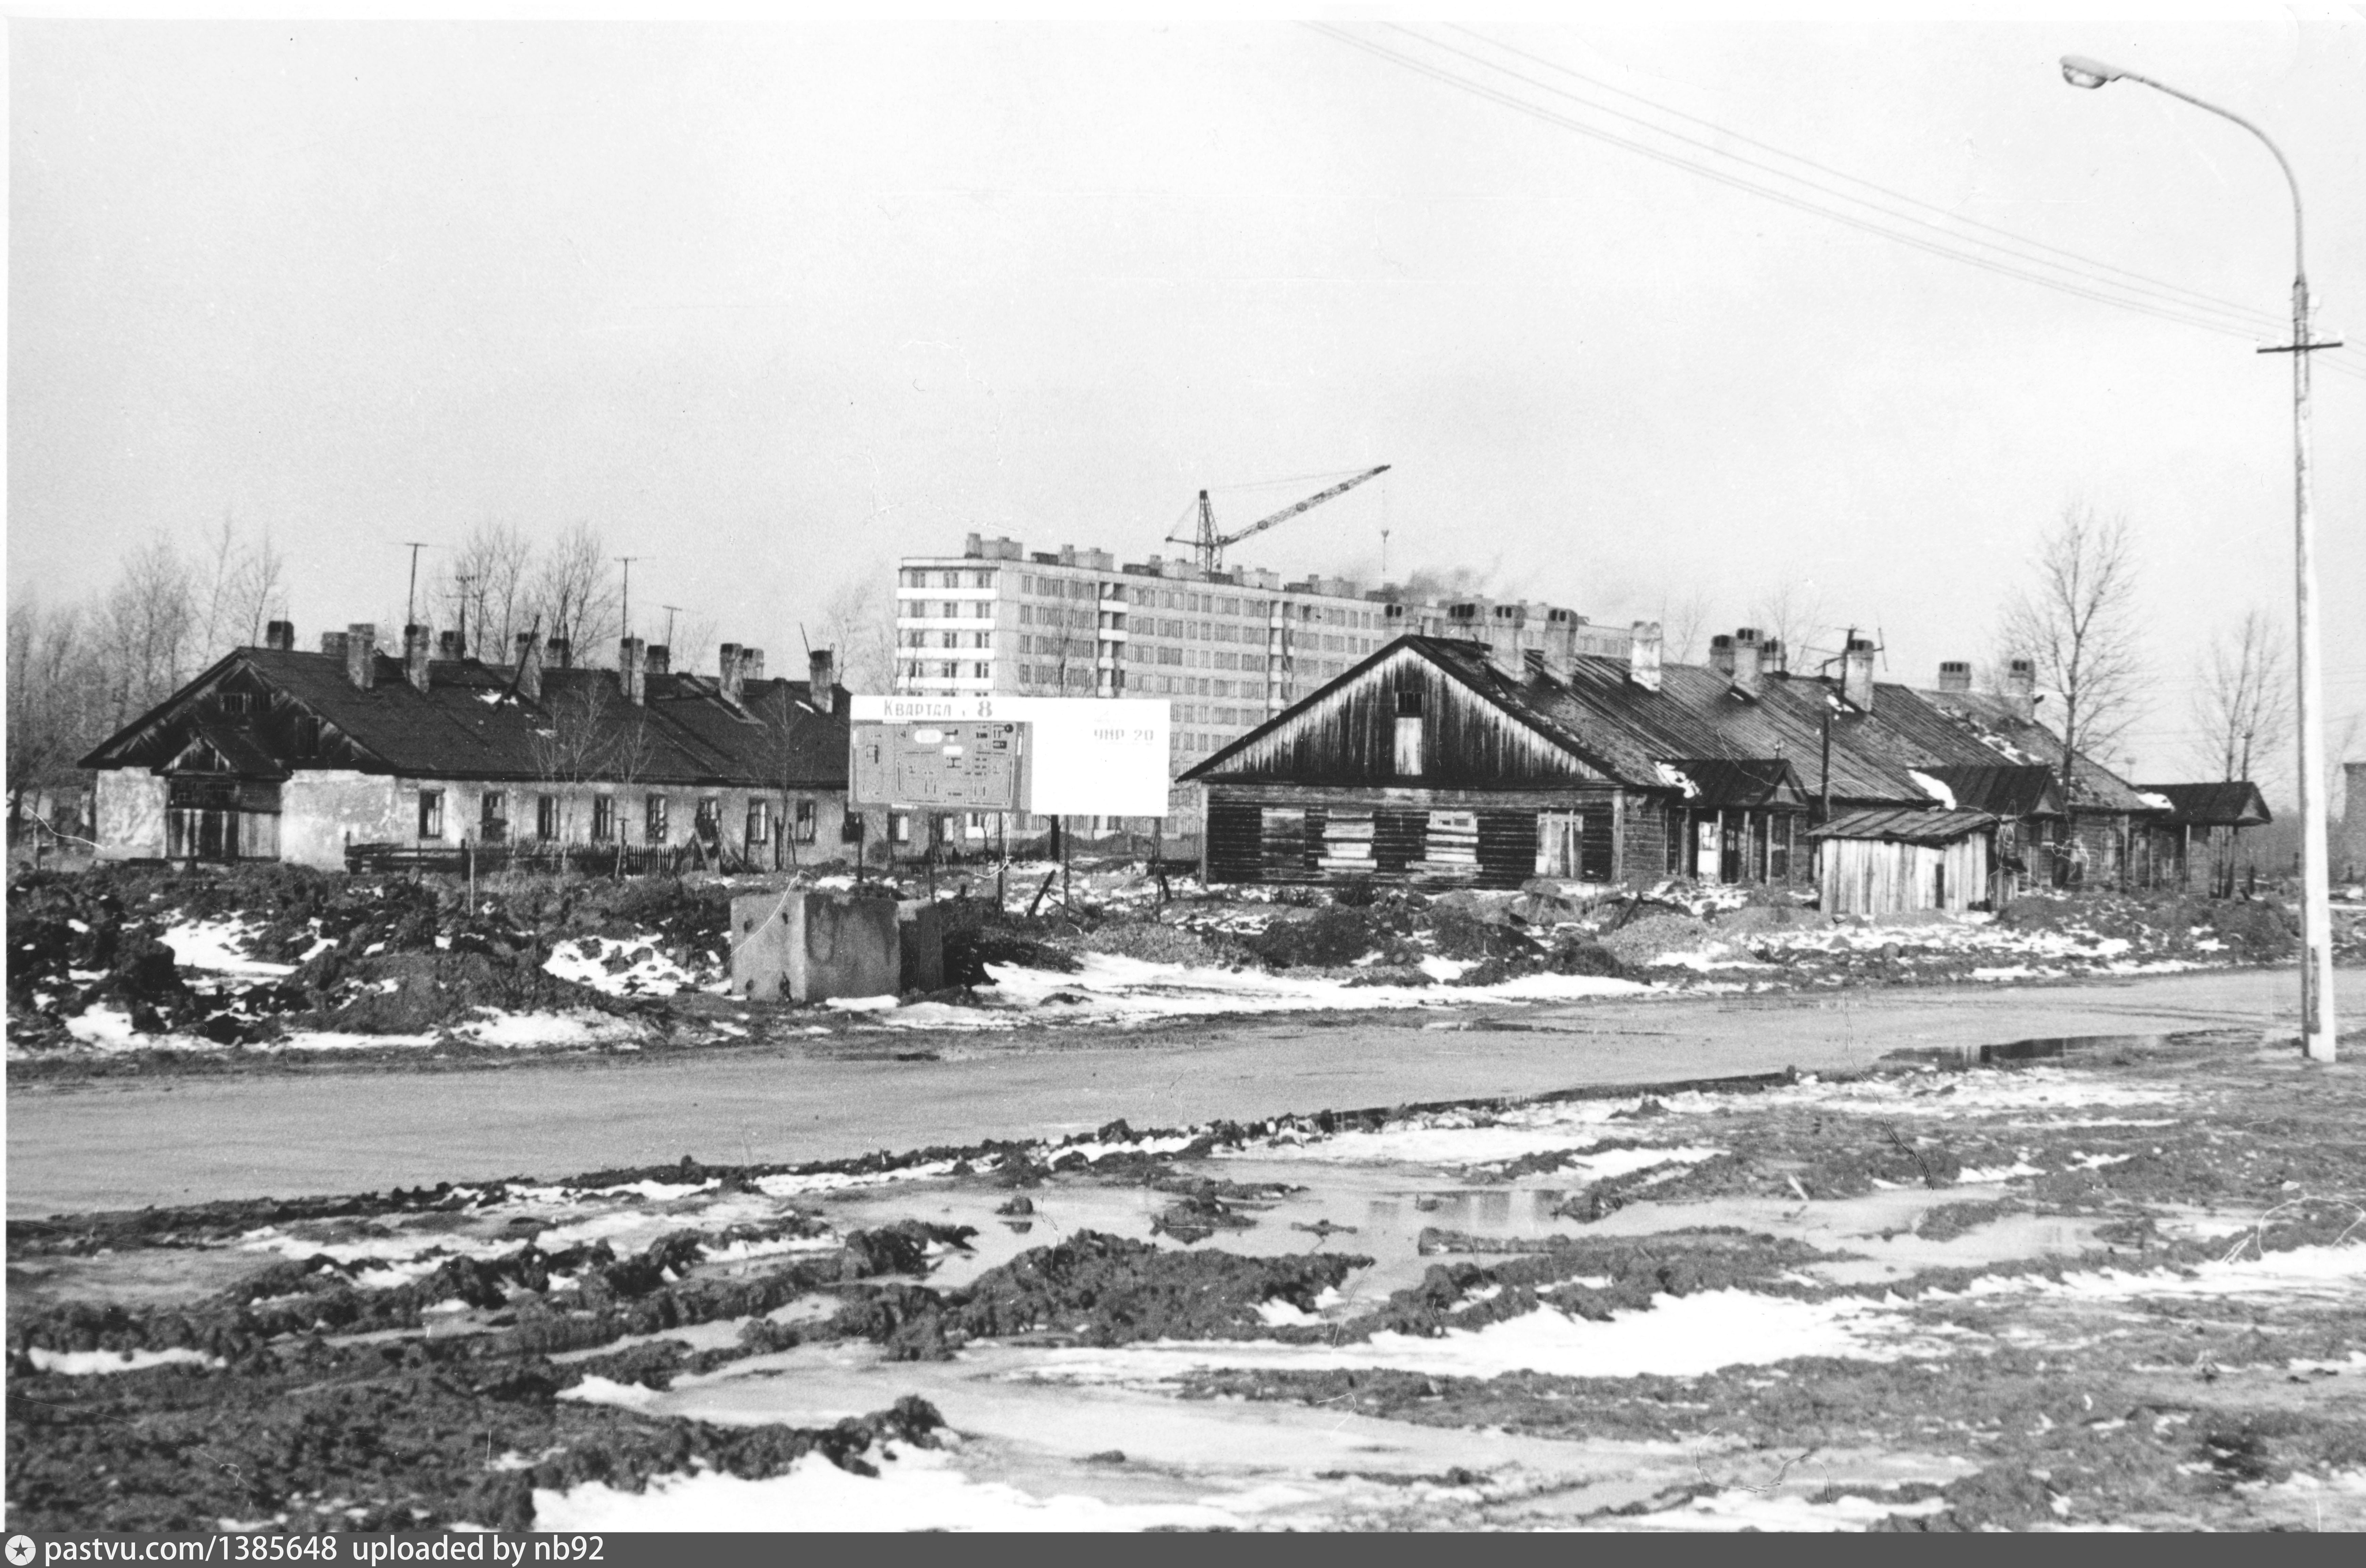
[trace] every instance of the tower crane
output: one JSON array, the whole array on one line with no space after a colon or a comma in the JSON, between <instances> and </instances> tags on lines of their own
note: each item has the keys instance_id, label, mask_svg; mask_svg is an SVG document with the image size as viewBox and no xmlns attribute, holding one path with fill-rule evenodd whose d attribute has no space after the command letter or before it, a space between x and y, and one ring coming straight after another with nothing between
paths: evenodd
<instances>
[{"instance_id":1,"label":"tower crane","mask_svg":"<svg viewBox=\"0 0 2366 1568\"><path fill-rule=\"evenodd\" d=\"M1230 534L1218 534L1208 491L1200 491L1198 500L1198 525L1195 538L1170 534L1167 542L1194 545L1199 566L1210 574L1221 570L1223 549L1336 497L1389 470L1391 465L1381 465L1358 474Z\"/></svg>"}]
</instances>

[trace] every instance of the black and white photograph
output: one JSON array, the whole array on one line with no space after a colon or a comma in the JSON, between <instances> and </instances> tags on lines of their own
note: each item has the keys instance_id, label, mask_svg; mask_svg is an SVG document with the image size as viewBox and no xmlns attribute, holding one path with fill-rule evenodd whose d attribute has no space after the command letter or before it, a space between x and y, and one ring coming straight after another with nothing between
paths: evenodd
<instances>
[{"instance_id":1,"label":"black and white photograph","mask_svg":"<svg viewBox=\"0 0 2366 1568\"><path fill-rule=\"evenodd\" d=\"M0 1529L13 1568L123 1554L314 1562L673 1562L717 1532L2366 1530L2366 7L2230 1L2132 7L1288 7L650 13L546 7L14 15L7 20L6 1369Z\"/></svg>"}]
</instances>

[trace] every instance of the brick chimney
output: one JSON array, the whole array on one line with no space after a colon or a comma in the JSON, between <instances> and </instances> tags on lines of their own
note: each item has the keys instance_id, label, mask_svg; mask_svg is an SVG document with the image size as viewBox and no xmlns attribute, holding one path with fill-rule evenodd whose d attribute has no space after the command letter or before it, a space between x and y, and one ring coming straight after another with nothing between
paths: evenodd
<instances>
[{"instance_id":1,"label":"brick chimney","mask_svg":"<svg viewBox=\"0 0 2366 1568\"><path fill-rule=\"evenodd\" d=\"M1787 676L1787 650L1780 638L1767 637L1761 645L1760 660L1762 671L1764 675Z\"/></svg>"},{"instance_id":2,"label":"brick chimney","mask_svg":"<svg viewBox=\"0 0 2366 1568\"><path fill-rule=\"evenodd\" d=\"M436 657L447 660L457 660L464 657L460 635L456 630L446 630L436 635L437 649Z\"/></svg>"},{"instance_id":3,"label":"brick chimney","mask_svg":"<svg viewBox=\"0 0 2366 1568\"><path fill-rule=\"evenodd\" d=\"M620 638L618 670L620 683L626 700L637 706L646 705L645 640L637 637L626 637Z\"/></svg>"},{"instance_id":4,"label":"brick chimney","mask_svg":"<svg viewBox=\"0 0 2366 1568\"><path fill-rule=\"evenodd\" d=\"M348 679L356 689L366 691L374 686L377 630L374 623L355 623L348 626L344 648Z\"/></svg>"},{"instance_id":5,"label":"brick chimney","mask_svg":"<svg viewBox=\"0 0 2366 1568\"><path fill-rule=\"evenodd\" d=\"M295 631L292 622L285 620L275 620L266 624L265 647L269 649L280 651L293 651L295 640Z\"/></svg>"},{"instance_id":6,"label":"brick chimney","mask_svg":"<svg viewBox=\"0 0 2366 1568\"><path fill-rule=\"evenodd\" d=\"M1629 681L1645 690L1657 693L1662 687L1662 635L1661 623L1638 620L1632 624L1630 634L1629 660Z\"/></svg>"},{"instance_id":7,"label":"brick chimney","mask_svg":"<svg viewBox=\"0 0 2366 1568\"><path fill-rule=\"evenodd\" d=\"M651 645L647 648L645 657L647 673L652 675L665 675L670 673L670 648L666 645Z\"/></svg>"},{"instance_id":8,"label":"brick chimney","mask_svg":"<svg viewBox=\"0 0 2366 1568\"><path fill-rule=\"evenodd\" d=\"M2034 661L2025 658L2014 658L2008 660L2003 684L2005 699L2014 715L2025 722L2034 721L2035 702L2035 671Z\"/></svg>"},{"instance_id":9,"label":"brick chimney","mask_svg":"<svg viewBox=\"0 0 2366 1568\"><path fill-rule=\"evenodd\" d=\"M1709 656L1710 666L1729 679L1733 677L1736 668L1733 637L1719 633L1711 638Z\"/></svg>"},{"instance_id":10,"label":"brick chimney","mask_svg":"<svg viewBox=\"0 0 2366 1568\"><path fill-rule=\"evenodd\" d=\"M1746 627L1737 629L1731 647L1731 677L1734 685L1745 691L1754 693L1759 689L1763 668L1761 645L1758 629Z\"/></svg>"},{"instance_id":11,"label":"brick chimney","mask_svg":"<svg viewBox=\"0 0 2366 1568\"><path fill-rule=\"evenodd\" d=\"M1842 695L1849 704L1862 712L1872 713L1875 702L1874 670L1875 647L1869 638L1851 637L1843 655L1843 683Z\"/></svg>"},{"instance_id":12,"label":"brick chimney","mask_svg":"<svg viewBox=\"0 0 2366 1568\"><path fill-rule=\"evenodd\" d=\"M554 637L547 639L545 645L545 660L546 667L563 669L571 668L571 641L566 637Z\"/></svg>"},{"instance_id":13,"label":"brick chimney","mask_svg":"<svg viewBox=\"0 0 2366 1568\"><path fill-rule=\"evenodd\" d=\"M743 690L748 682L765 680L765 658L762 649L751 647L742 647L739 658L739 670Z\"/></svg>"},{"instance_id":14,"label":"brick chimney","mask_svg":"<svg viewBox=\"0 0 2366 1568\"><path fill-rule=\"evenodd\" d=\"M520 694L529 700L539 702L541 695L542 654L537 632L530 630L515 634L516 686Z\"/></svg>"},{"instance_id":15,"label":"brick chimney","mask_svg":"<svg viewBox=\"0 0 2366 1568\"><path fill-rule=\"evenodd\" d=\"M1971 690L1972 669L1968 661L1950 660L1942 662L1938 668L1938 690L1943 693L1967 693Z\"/></svg>"},{"instance_id":16,"label":"brick chimney","mask_svg":"<svg viewBox=\"0 0 2366 1568\"><path fill-rule=\"evenodd\" d=\"M1541 683L1549 681L1549 673L1546 650L1539 649L1523 649L1524 672L1529 682Z\"/></svg>"},{"instance_id":17,"label":"brick chimney","mask_svg":"<svg viewBox=\"0 0 2366 1568\"><path fill-rule=\"evenodd\" d=\"M429 689L429 668L431 639L431 628L422 624L410 624L405 626L403 660L405 678L415 690L423 693Z\"/></svg>"},{"instance_id":18,"label":"brick chimney","mask_svg":"<svg viewBox=\"0 0 2366 1568\"><path fill-rule=\"evenodd\" d=\"M823 649L809 651L809 701L817 711L828 714L834 710L835 667L832 649Z\"/></svg>"},{"instance_id":19,"label":"brick chimney","mask_svg":"<svg viewBox=\"0 0 2366 1568\"><path fill-rule=\"evenodd\" d=\"M718 655L718 683L722 695L736 705L740 702L742 687L741 648L739 644L727 642L720 645Z\"/></svg>"}]
</instances>

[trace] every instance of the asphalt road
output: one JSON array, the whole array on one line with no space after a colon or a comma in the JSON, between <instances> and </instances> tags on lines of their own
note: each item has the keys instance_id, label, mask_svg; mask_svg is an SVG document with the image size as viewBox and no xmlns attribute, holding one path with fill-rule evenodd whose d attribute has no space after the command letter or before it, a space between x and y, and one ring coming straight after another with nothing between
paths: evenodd
<instances>
[{"instance_id":1,"label":"asphalt road","mask_svg":"<svg viewBox=\"0 0 2366 1568\"><path fill-rule=\"evenodd\" d=\"M794 1161L1076 1131L1122 1117L1138 1126L1778 1071L1855 1069L1901 1047L1968 1046L2032 1038L2249 1026L2292 1035L2297 985L2290 972L2229 971L2065 987L1931 988L1754 998L1685 998L1324 1020L1218 1021L1149 1032L1059 1031L947 1041L959 1056L925 1062L828 1058L794 1046L551 1060L467 1072L337 1071L8 1088L6 1212L18 1216L236 1198L335 1193L517 1175L553 1177L693 1156L716 1162ZM2366 1005L2366 971L2341 973L2339 1007L2352 1021Z\"/></svg>"}]
</instances>

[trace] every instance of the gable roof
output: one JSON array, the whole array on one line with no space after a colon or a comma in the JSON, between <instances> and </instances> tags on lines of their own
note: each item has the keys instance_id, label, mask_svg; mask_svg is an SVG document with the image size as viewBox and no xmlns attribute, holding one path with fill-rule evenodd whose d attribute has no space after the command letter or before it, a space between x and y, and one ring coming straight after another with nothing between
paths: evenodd
<instances>
[{"instance_id":1,"label":"gable roof","mask_svg":"<svg viewBox=\"0 0 2366 1568\"><path fill-rule=\"evenodd\" d=\"M355 687L341 656L250 647L235 650L94 750L81 767L164 769L200 736L241 773L323 766L416 776L519 781L618 776L655 784L832 789L846 786L849 707L840 687L828 714L816 709L807 682L748 681L735 706L711 677L670 673L647 676L644 705L626 701L616 671L545 668L538 702L515 693L515 669L468 659L430 660L425 692L410 685L400 660L377 654L372 688ZM265 711L227 716L208 699L229 685L260 689L272 698ZM291 719L299 713L321 720L325 744L321 755L298 755L290 742Z\"/></svg>"},{"instance_id":2,"label":"gable roof","mask_svg":"<svg viewBox=\"0 0 2366 1568\"><path fill-rule=\"evenodd\" d=\"M1555 671L1503 669L1482 643L1410 635L1392 641L1334 681L1184 773L1185 781L1404 784L1380 759L1360 775L1334 768L1341 747L1373 753L1384 716L1355 694L1377 691L1411 660L1435 671L1512 728L1562 753L1579 775L1651 790L1682 790L1689 780L1696 805L1764 808L1794 791L1802 801L1823 795L1828 755L1831 795L1836 805L1931 810L1936 801L1918 773L1947 785L1958 808L2011 817L2060 814L2059 738L2012 713L2005 698L1921 692L1900 684L1876 683L1869 708L1852 706L1828 679L1766 674L1746 689L1714 667L1664 664L1656 691L1635 683L1626 659L1580 655ZM2081 808L2146 813L2156 809L2119 777L2082 756L2076 766ZM1538 781L1538 776L1487 776L1485 755L1455 755L1455 777L1420 776L1421 784L1496 786Z\"/></svg>"},{"instance_id":3,"label":"gable roof","mask_svg":"<svg viewBox=\"0 0 2366 1568\"><path fill-rule=\"evenodd\" d=\"M2171 808L2168 816L2155 819L2168 826L2224 827L2248 827L2262 825L2273 819L2260 789L2249 780L2204 783L2138 784L2135 789L2167 798Z\"/></svg>"}]
</instances>

